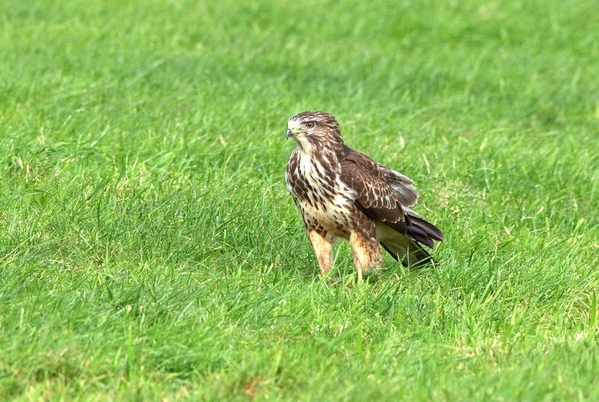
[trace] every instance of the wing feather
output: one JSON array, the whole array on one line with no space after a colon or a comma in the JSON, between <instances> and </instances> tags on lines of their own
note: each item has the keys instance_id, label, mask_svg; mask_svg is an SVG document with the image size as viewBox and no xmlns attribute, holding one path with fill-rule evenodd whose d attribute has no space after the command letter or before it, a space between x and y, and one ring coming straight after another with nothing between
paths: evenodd
<instances>
[{"instance_id":1,"label":"wing feather","mask_svg":"<svg viewBox=\"0 0 599 402\"><path fill-rule=\"evenodd\" d=\"M388 184L390 185L398 199L403 206L412 206L417 202L419 194L416 189L412 186L413 182L410 178L398 172L380 165L379 166Z\"/></svg>"},{"instance_id":2,"label":"wing feather","mask_svg":"<svg viewBox=\"0 0 599 402\"><path fill-rule=\"evenodd\" d=\"M371 218L377 221L388 222L402 222L405 218L405 213L400 200L393 188L386 180L386 171L382 169L380 165L365 155L351 150L341 161L341 180L357 193L356 201L363 211ZM392 170L384 168L388 171Z\"/></svg>"},{"instance_id":3,"label":"wing feather","mask_svg":"<svg viewBox=\"0 0 599 402\"><path fill-rule=\"evenodd\" d=\"M443 241L444 237L441 231L435 226L422 218L408 207L417 202L418 192L414 189L412 180L400 173L384 167L363 154L349 150L341 161L341 180L355 192L357 204L367 216L377 222L381 222L382 226L377 225L383 236L380 240L384 248L396 259L400 258L405 266L429 261L433 258L420 246L434 247L434 241Z\"/></svg>"}]
</instances>

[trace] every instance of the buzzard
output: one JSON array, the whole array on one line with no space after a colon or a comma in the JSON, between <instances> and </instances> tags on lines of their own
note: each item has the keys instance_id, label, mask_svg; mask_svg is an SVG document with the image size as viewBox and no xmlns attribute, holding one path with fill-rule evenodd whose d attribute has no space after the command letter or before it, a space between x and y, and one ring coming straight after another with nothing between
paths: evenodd
<instances>
[{"instance_id":1,"label":"buzzard","mask_svg":"<svg viewBox=\"0 0 599 402\"><path fill-rule=\"evenodd\" d=\"M421 245L434 248L434 241L442 241L444 237L440 229L425 220L409 208L417 202L418 193L412 185L412 180L400 173L381 165L362 153L354 151L345 145L340 133L339 125L334 116L325 112L311 110L297 114L289 120L286 137L295 139L296 145L286 168L286 185L302 216L308 236L317 258L322 276L327 274L332 264L332 246L337 239L349 240L352 248L354 262L358 275L358 281L362 281L362 274L382 265L383 257L379 244L394 258L401 261L404 266L416 267L431 261L432 257Z\"/></svg>"}]
</instances>

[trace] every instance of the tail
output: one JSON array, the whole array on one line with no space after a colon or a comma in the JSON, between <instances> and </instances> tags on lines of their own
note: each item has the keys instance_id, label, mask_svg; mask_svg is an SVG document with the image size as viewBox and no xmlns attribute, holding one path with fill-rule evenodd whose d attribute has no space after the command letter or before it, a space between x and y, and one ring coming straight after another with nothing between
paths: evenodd
<instances>
[{"instance_id":1,"label":"tail","mask_svg":"<svg viewBox=\"0 0 599 402\"><path fill-rule=\"evenodd\" d=\"M428 222L412 211L406 208L406 212L405 221L394 223L387 222L381 223L377 226L377 231L379 235L379 240L384 249L394 258L401 261L404 266L409 267L420 267L435 260L432 257L421 245L425 245L430 248L434 248L435 241L444 241L444 236L440 229Z\"/></svg>"}]
</instances>

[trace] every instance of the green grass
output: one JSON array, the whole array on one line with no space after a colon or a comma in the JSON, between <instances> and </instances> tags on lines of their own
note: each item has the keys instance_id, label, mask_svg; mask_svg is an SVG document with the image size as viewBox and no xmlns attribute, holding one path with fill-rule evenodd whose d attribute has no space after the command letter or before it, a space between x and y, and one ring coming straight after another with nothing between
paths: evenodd
<instances>
[{"instance_id":1,"label":"green grass","mask_svg":"<svg viewBox=\"0 0 599 402\"><path fill-rule=\"evenodd\" d=\"M0 400L346 400L554 401L599 399L599 327L597 307L599 280L599 12L594 1L430 1L260 2L124 1L10 0L0 3ZM412 177L422 194L417 210L445 231L447 239L435 251L440 268L410 273L388 259L380 273L356 288L349 247L339 246L331 281L322 281L298 214L284 186L283 169L294 144L284 139L287 118L311 107L336 114L349 145Z\"/></svg>"}]
</instances>

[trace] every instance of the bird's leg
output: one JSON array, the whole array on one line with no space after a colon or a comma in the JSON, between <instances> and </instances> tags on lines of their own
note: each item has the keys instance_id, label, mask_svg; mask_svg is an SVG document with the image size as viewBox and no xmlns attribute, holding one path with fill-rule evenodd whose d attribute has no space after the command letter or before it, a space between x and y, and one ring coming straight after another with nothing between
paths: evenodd
<instances>
[{"instance_id":1,"label":"bird's leg","mask_svg":"<svg viewBox=\"0 0 599 402\"><path fill-rule=\"evenodd\" d=\"M308 236L313 248L318 261L322 277L325 276L328 272L332 265L332 243L324 237L324 236L313 230L308 232Z\"/></svg>"},{"instance_id":2,"label":"bird's leg","mask_svg":"<svg viewBox=\"0 0 599 402\"><path fill-rule=\"evenodd\" d=\"M383 258L376 235L369 236L366 234L353 230L350 235L350 242L352 249L354 262L358 275L358 282L361 282L363 278L363 272L368 272L370 269L377 268L382 265Z\"/></svg>"}]
</instances>

